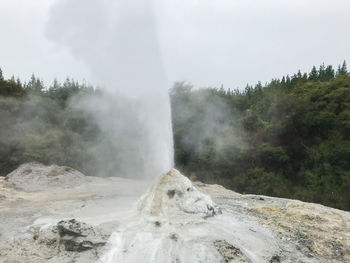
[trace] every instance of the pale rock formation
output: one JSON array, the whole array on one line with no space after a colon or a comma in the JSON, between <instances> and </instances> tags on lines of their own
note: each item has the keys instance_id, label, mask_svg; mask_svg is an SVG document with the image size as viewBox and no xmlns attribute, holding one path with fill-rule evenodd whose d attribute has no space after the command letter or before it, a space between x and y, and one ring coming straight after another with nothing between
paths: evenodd
<instances>
[{"instance_id":1,"label":"pale rock formation","mask_svg":"<svg viewBox=\"0 0 350 263\"><path fill-rule=\"evenodd\" d=\"M167 217L171 217L182 216L182 213L195 214L205 218L206 217L214 216L215 214L219 213L219 210L211 199L209 195L205 195L196 189L188 178L182 175L179 171L173 169L165 175L162 175L158 178L150 189L141 199L139 206L140 211L145 214L152 216Z\"/></svg>"},{"instance_id":2,"label":"pale rock formation","mask_svg":"<svg viewBox=\"0 0 350 263\"><path fill-rule=\"evenodd\" d=\"M350 262L350 213L320 205L293 200L253 195L241 195L218 185L208 185L201 183L193 183L175 169L157 178L149 188L148 182L116 178L103 178L87 177L69 167L47 166L30 163L22 166L5 178L0 178L0 262L56 263L123 262L170 262L183 263L204 262L208 263L221 262L242 262L339 263Z\"/></svg>"}]
</instances>

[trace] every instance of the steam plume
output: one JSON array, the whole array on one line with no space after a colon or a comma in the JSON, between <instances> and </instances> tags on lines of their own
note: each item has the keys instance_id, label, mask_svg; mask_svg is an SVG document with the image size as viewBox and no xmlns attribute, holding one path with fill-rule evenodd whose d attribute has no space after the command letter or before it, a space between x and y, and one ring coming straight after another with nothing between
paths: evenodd
<instances>
[{"instance_id":1,"label":"steam plume","mask_svg":"<svg viewBox=\"0 0 350 263\"><path fill-rule=\"evenodd\" d=\"M49 39L69 49L76 58L81 60L87 65L96 81L105 89L101 96L75 101L75 106L87 111L94 116L104 136L104 142L114 146L115 152L97 151L98 158L108 158L117 163L118 175L146 177L154 176L168 171L173 166L173 148L170 106L164 71L162 65L158 43L153 0L60 0L53 5L47 28L47 35Z\"/></svg>"}]
</instances>

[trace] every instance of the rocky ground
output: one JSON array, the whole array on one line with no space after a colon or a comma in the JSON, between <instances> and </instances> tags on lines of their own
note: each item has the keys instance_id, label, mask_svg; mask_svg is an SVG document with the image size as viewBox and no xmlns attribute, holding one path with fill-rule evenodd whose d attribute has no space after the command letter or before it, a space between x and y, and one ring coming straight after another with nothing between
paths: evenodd
<instances>
[{"instance_id":1,"label":"rocky ground","mask_svg":"<svg viewBox=\"0 0 350 263\"><path fill-rule=\"evenodd\" d=\"M350 262L350 213L316 204L306 203L300 201L253 195L243 195L227 190L221 186L192 183L175 170L155 180L151 186L150 182L115 178L101 178L87 177L71 168L30 163L23 165L5 178L0 178L0 262L39 262L85 262L250 262Z\"/></svg>"}]
</instances>

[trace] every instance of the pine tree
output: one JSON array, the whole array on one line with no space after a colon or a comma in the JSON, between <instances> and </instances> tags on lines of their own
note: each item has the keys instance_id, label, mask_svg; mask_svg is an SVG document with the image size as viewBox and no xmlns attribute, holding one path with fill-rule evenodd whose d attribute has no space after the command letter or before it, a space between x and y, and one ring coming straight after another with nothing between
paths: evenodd
<instances>
[{"instance_id":1,"label":"pine tree","mask_svg":"<svg viewBox=\"0 0 350 263\"><path fill-rule=\"evenodd\" d=\"M298 84L302 77L302 74L300 70L298 70L298 72L292 76L291 81L291 87L294 87Z\"/></svg>"},{"instance_id":2,"label":"pine tree","mask_svg":"<svg viewBox=\"0 0 350 263\"><path fill-rule=\"evenodd\" d=\"M344 75L344 76L348 75L347 66L345 59L341 67L340 65L338 66L337 75Z\"/></svg>"},{"instance_id":3,"label":"pine tree","mask_svg":"<svg viewBox=\"0 0 350 263\"><path fill-rule=\"evenodd\" d=\"M26 90L27 88L29 92L36 94L41 94L44 89L44 87L42 81L40 79L36 78L34 74L32 74L31 79L25 86Z\"/></svg>"},{"instance_id":4,"label":"pine tree","mask_svg":"<svg viewBox=\"0 0 350 263\"><path fill-rule=\"evenodd\" d=\"M21 87L22 89L22 84L20 79L18 77L16 81L17 86Z\"/></svg>"},{"instance_id":5,"label":"pine tree","mask_svg":"<svg viewBox=\"0 0 350 263\"><path fill-rule=\"evenodd\" d=\"M302 74L300 70L298 70L298 72L296 76L298 79L302 78Z\"/></svg>"},{"instance_id":6,"label":"pine tree","mask_svg":"<svg viewBox=\"0 0 350 263\"><path fill-rule=\"evenodd\" d=\"M324 63L321 65L320 65L318 73L319 75L319 80L321 81L325 81L326 69Z\"/></svg>"},{"instance_id":7,"label":"pine tree","mask_svg":"<svg viewBox=\"0 0 350 263\"><path fill-rule=\"evenodd\" d=\"M317 70L315 66L314 65L310 73L309 74L309 80L314 81L318 81L319 79L319 75Z\"/></svg>"},{"instance_id":8,"label":"pine tree","mask_svg":"<svg viewBox=\"0 0 350 263\"><path fill-rule=\"evenodd\" d=\"M287 88L291 88L291 80L289 75L287 75L286 80L286 86Z\"/></svg>"},{"instance_id":9,"label":"pine tree","mask_svg":"<svg viewBox=\"0 0 350 263\"><path fill-rule=\"evenodd\" d=\"M281 81L280 82L282 88L286 88L286 78L283 76Z\"/></svg>"},{"instance_id":10,"label":"pine tree","mask_svg":"<svg viewBox=\"0 0 350 263\"><path fill-rule=\"evenodd\" d=\"M2 69L0 67L0 81L4 80Z\"/></svg>"},{"instance_id":11,"label":"pine tree","mask_svg":"<svg viewBox=\"0 0 350 263\"><path fill-rule=\"evenodd\" d=\"M50 91L52 89L53 90L57 90L61 87L60 84L56 78L55 78L51 87L50 86Z\"/></svg>"},{"instance_id":12,"label":"pine tree","mask_svg":"<svg viewBox=\"0 0 350 263\"><path fill-rule=\"evenodd\" d=\"M333 79L335 76L335 72L332 66L330 64L325 70L325 81L329 81Z\"/></svg>"},{"instance_id":13,"label":"pine tree","mask_svg":"<svg viewBox=\"0 0 350 263\"><path fill-rule=\"evenodd\" d=\"M255 89L257 92L261 92L263 88L262 84L260 81L256 84Z\"/></svg>"}]
</instances>

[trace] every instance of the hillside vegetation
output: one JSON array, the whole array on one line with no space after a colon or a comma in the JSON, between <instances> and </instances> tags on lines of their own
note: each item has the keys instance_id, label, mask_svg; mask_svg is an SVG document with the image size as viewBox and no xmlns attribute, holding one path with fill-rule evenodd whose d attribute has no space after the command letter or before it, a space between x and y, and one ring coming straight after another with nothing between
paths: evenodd
<instances>
[{"instance_id":1,"label":"hillside vegetation","mask_svg":"<svg viewBox=\"0 0 350 263\"><path fill-rule=\"evenodd\" d=\"M318 70L314 67L309 74L297 74L273 80L264 86L259 83L255 87L247 86L243 92L211 88L195 90L185 83L177 83L171 92L177 165L188 174L206 182L217 183L240 192L292 198L319 203L347 210L350 210L350 77L345 63L335 72L331 66L326 67L322 65Z\"/></svg>"},{"instance_id":2,"label":"hillside vegetation","mask_svg":"<svg viewBox=\"0 0 350 263\"><path fill-rule=\"evenodd\" d=\"M291 198L320 203L350 211L350 76L345 63L335 71L331 66L314 67L309 74L299 72L295 75L273 80L265 85L248 86L242 91L211 88L195 89L187 83L176 83L170 91L172 108L175 145L175 159L177 167L191 177L210 183L217 183L239 192L261 194ZM96 167L109 166L95 155L103 136L89 114L74 107L72 101L78 96L99 96L100 91L68 79L62 84L56 81L49 87L45 87L41 81L34 76L27 84L15 79L4 80L0 71L0 174L5 175L23 162L37 161L47 164L53 163L70 166L90 175L97 175ZM112 153L119 149L108 149L108 144L103 144L104 150Z\"/></svg>"}]
</instances>

